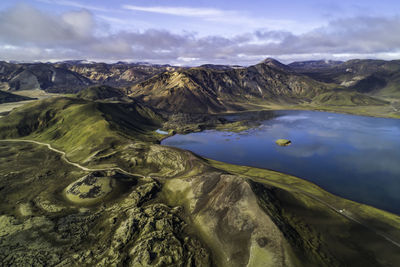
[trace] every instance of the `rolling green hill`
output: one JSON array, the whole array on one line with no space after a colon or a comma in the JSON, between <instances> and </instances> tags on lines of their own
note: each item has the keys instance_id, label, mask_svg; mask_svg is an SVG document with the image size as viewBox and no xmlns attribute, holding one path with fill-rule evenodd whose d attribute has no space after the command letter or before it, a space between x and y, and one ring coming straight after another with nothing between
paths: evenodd
<instances>
[{"instance_id":1,"label":"rolling green hill","mask_svg":"<svg viewBox=\"0 0 400 267\"><path fill-rule=\"evenodd\" d=\"M172 130L176 125L201 130L208 123L207 127L225 126L216 115L192 113L214 113L250 109L262 109L268 104L280 107L353 110L391 107L385 101L370 95L397 92L396 86L381 88L381 76L374 71L384 68L394 71L396 64L366 63L352 68L366 75L375 75L369 80L359 79L356 87L338 85L356 77L348 71L337 76L333 69L342 65L325 66L318 79L325 75L332 84L314 80L270 58L261 63L247 68L212 66L165 71L129 87L131 98L127 98L124 91L106 86L88 87L72 97L58 97L41 100L19 107L0 119L0 261L3 265L116 266L122 265L143 266L325 266L395 266L400 260L400 216L334 196L313 184L292 176L272 171L227 164L202 158L188 151L159 145L159 141L165 136L154 131L166 125ZM100 73L104 66L80 66L79 71L89 77L107 80L107 75ZM394 81L397 76L394 72L383 79ZM67 88L69 93L82 89L80 82L78 88ZM113 69L113 75L119 72L118 68Z\"/></svg>"},{"instance_id":2,"label":"rolling green hill","mask_svg":"<svg viewBox=\"0 0 400 267\"><path fill-rule=\"evenodd\" d=\"M89 87L81 91L77 94L77 97L89 100L120 100L127 96L126 95L121 89L120 89L109 86L103 85L99 85L101 86L95 86Z\"/></svg>"},{"instance_id":3,"label":"rolling green hill","mask_svg":"<svg viewBox=\"0 0 400 267\"><path fill-rule=\"evenodd\" d=\"M152 136L147 134L148 129L156 129L162 121L161 117L147 107L135 102L129 103L100 103L76 98L72 98L58 97L60 98L47 99L27 105L13 111L7 116L0 120L0 138L32 138L49 142L69 153L69 157L81 159L90 155L97 149L107 149L117 145L128 139L137 140L147 140L152 139Z\"/></svg>"},{"instance_id":4,"label":"rolling green hill","mask_svg":"<svg viewBox=\"0 0 400 267\"><path fill-rule=\"evenodd\" d=\"M357 92L345 90L335 90L323 93L322 93L313 98L312 104L316 104L323 105L346 106L372 106L387 105L388 102L366 95Z\"/></svg>"},{"instance_id":5,"label":"rolling green hill","mask_svg":"<svg viewBox=\"0 0 400 267\"><path fill-rule=\"evenodd\" d=\"M158 265L227 266L259 266L267 263L273 266L389 266L400 260L396 241L400 239L400 218L395 215L331 195L315 185L292 176L265 170L227 164L203 159L189 152L156 144L161 136L154 131L164 122L161 116L145 105L135 101L128 103L90 101L79 98L58 97L39 101L19 108L0 119L0 139L14 139L0 142L0 189L2 193L0 224L1 228L0 261L5 264L86 265L107 266L127 263L140 266ZM54 150L49 150L42 144L49 144Z\"/></svg>"}]
</instances>

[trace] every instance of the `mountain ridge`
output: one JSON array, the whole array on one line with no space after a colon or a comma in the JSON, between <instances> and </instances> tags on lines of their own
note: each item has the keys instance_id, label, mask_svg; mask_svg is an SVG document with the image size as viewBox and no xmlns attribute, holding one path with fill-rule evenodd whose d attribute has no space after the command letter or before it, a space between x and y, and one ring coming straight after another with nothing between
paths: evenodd
<instances>
[{"instance_id":1,"label":"mountain ridge","mask_svg":"<svg viewBox=\"0 0 400 267\"><path fill-rule=\"evenodd\" d=\"M158 74L143 82L137 83L130 88L131 96L140 98L154 106L161 109L172 110L183 112L216 112L227 111L236 106L239 109L240 104L261 101L277 102L284 101L295 103L302 101L311 101L318 91L328 90L334 86L314 81L306 76L284 71L280 65L271 67L271 61L269 61L245 68L216 70L203 68L192 68Z\"/></svg>"}]
</instances>

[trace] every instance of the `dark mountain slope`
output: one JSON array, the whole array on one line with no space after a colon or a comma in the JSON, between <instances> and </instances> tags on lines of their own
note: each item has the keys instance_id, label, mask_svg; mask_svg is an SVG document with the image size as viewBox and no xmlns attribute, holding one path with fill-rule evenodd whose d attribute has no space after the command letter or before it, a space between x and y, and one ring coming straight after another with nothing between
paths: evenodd
<instances>
[{"instance_id":1,"label":"dark mountain slope","mask_svg":"<svg viewBox=\"0 0 400 267\"><path fill-rule=\"evenodd\" d=\"M379 60L351 60L340 64L322 68L315 68L311 66L306 66L303 68L293 68L300 73L307 75L312 78L324 82L335 83L347 87L360 93L365 93L380 97L393 97L397 99L400 98L400 61L398 60L389 61Z\"/></svg>"},{"instance_id":2,"label":"dark mountain slope","mask_svg":"<svg viewBox=\"0 0 400 267\"><path fill-rule=\"evenodd\" d=\"M50 63L14 63L0 62L0 82L3 83L2 87L11 90L26 90L39 89L54 93L75 93L88 86L94 84L117 86L129 86L136 82L141 81L163 71L170 71L178 68L166 65L133 64L120 62L114 64L98 63L87 63L80 61L66 61L68 62Z\"/></svg>"},{"instance_id":3,"label":"dark mountain slope","mask_svg":"<svg viewBox=\"0 0 400 267\"><path fill-rule=\"evenodd\" d=\"M102 86L95 86L89 87L81 91L77 94L77 97L90 100L120 100L126 97L126 95L123 90L105 85L100 85Z\"/></svg>"},{"instance_id":4,"label":"dark mountain slope","mask_svg":"<svg viewBox=\"0 0 400 267\"><path fill-rule=\"evenodd\" d=\"M2 82L8 83L9 89L11 91L39 89L55 93L66 93L76 92L92 83L89 79L83 77L78 74L65 69L57 68L50 64L39 63L35 64L16 64L2 63L1 66L3 71L0 73Z\"/></svg>"},{"instance_id":5,"label":"dark mountain slope","mask_svg":"<svg viewBox=\"0 0 400 267\"><path fill-rule=\"evenodd\" d=\"M95 83L113 86L128 86L134 83L148 78L158 73L166 71L171 71L176 69L176 67L165 65L156 65L134 64L119 62L114 64L98 63L84 64L86 63L67 63L58 64L59 67L70 70L83 76Z\"/></svg>"},{"instance_id":6,"label":"dark mountain slope","mask_svg":"<svg viewBox=\"0 0 400 267\"><path fill-rule=\"evenodd\" d=\"M241 109L241 105L243 105L260 102L279 103L297 103L309 101L319 93L331 89L331 85L326 84L315 81L305 76L284 70L282 66L274 67L275 62L268 61L257 65L246 68L223 70L217 70L201 68L194 68L171 72L165 72L135 85L131 89L131 95L142 99L157 108L169 111L176 111L192 113L220 112L224 111Z\"/></svg>"},{"instance_id":7,"label":"dark mountain slope","mask_svg":"<svg viewBox=\"0 0 400 267\"><path fill-rule=\"evenodd\" d=\"M299 61L288 64L289 67L293 70L300 71L305 70L318 69L331 68L331 67L339 65L343 63L343 61L322 60L321 60L313 60L309 61Z\"/></svg>"},{"instance_id":8,"label":"dark mountain slope","mask_svg":"<svg viewBox=\"0 0 400 267\"><path fill-rule=\"evenodd\" d=\"M31 98L14 94L8 92L2 91L0 89L0 104L5 103L12 102L16 102L28 100L33 100L33 98Z\"/></svg>"}]
</instances>

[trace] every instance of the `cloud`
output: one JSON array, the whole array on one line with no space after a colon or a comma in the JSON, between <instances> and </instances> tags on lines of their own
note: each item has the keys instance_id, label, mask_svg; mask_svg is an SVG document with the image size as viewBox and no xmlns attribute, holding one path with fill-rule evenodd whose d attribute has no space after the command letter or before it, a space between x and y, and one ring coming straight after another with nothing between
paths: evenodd
<instances>
[{"instance_id":1,"label":"cloud","mask_svg":"<svg viewBox=\"0 0 400 267\"><path fill-rule=\"evenodd\" d=\"M112 10L104 8L97 6L90 5L84 4L78 2L66 0L36 0L36 1L49 4L54 4L58 5L71 7L89 10L94 11L108 12L113 11L118 11L116 10Z\"/></svg>"},{"instance_id":2,"label":"cloud","mask_svg":"<svg viewBox=\"0 0 400 267\"><path fill-rule=\"evenodd\" d=\"M181 7L177 6L173 7L161 6L151 6L149 7L133 5L123 5L122 8L126 10L153 13L165 15L170 15L182 17L187 17L200 19L209 22L219 23L239 27L244 27L251 28L258 27L261 25L267 25L275 29L280 29L286 27L293 29L302 30L303 26L294 21L281 19L273 19L261 18L247 15L245 12L239 12L231 10L226 10L211 8L203 8Z\"/></svg>"},{"instance_id":3,"label":"cloud","mask_svg":"<svg viewBox=\"0 0 400 267\"><path fill-rule=\"evenodd\" d=\"M64 13L60 19L46 14L25 4L19 4L14 7L6 11L0 12L0 41L9 44L24 44L26 43L52 46L53 45L64 43L73 43L87 39L87 37L94 25L93 19L90 13L86 11L72 12Z\"/></svg>"},{"instance_id":4,"label":"cloud","mask_svg":"<svg viewBox=\"0 0 400 267\"><path fill-rule=\"evenodd\" d=\"M333 20L325 26L300 34L282 30L261 29L228 37L215 35L205 36L200 36L193 32L175 33L161 29L135 30L133 26L126 30L112 31L102 31L97 23L99 18L91 12L85 9L65 13L58 17L43 12L29 5L19 4L0 13L0 59L7 60L35 60L83 58L108 61L119 60L144 61L161 63L188 64L218 63L223 64L253 64L266 57L270 56L289 61L294 59L364 57L384 57L391 58L400 56L400 17L357 17ZM149 7L147 12L162 12L170 14L191 15L202 17L217 15L223 16L223 11L215 9L173 8L165 9ZM136 6L129 6L138 9Z\"/></svg>"},{"instance_id":5,"label":"cloud","mask_svg":"<svg viewBox=\"0 0 400 267\"><path fill-rule=\"evenodd\" d=\"M207 18L209 17L220 16L224 15L225 12L218 9L208 8L199 8L177 7L169 7L161 6L147 7L131 5L123 5L123 8L130 10L147 12L163 14L169 15L182 16Z\"/></svg>"},{"instance_id":6,"label":"cloud","mask_svg":"<svg viewBox=\"0 0 400 267\"><path fill-rule=\"evenodd\" d=\"M95 24L92 16L88 11L82 10L81 11L73 12L69 12L62 15L62 22L63 22L69 26L71 30L79 36L83 38L86 36L91 35L93 29Z\"/></svg>"}]
</instances>

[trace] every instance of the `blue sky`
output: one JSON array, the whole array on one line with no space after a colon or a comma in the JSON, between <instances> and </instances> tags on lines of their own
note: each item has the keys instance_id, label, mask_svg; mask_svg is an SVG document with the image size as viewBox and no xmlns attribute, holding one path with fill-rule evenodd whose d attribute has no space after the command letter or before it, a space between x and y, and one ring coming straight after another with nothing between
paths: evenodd
<instances>
[{"instance_id":1,"label":"blue sky","mask_svg":"<svg viewBox=\"0 0 400 267\"><path fill-rule=\"evenodd\" d=\"M70 59L84 59L110 62L122 60L183 65L196 65L206 63L250 65L256 63L267 57L273 57L285 62L297 60L324 59L376 58L391 59L400 58L400 3L392 0L376 0L320 1L313 0L293 1L286 0L276 1L214 1L164 0L160 1L148 0L90 0L86 1L64 0L35 0L25 1L3 0L0 3L0 60L51 61Z\"/></svg>"}]
</instances>

